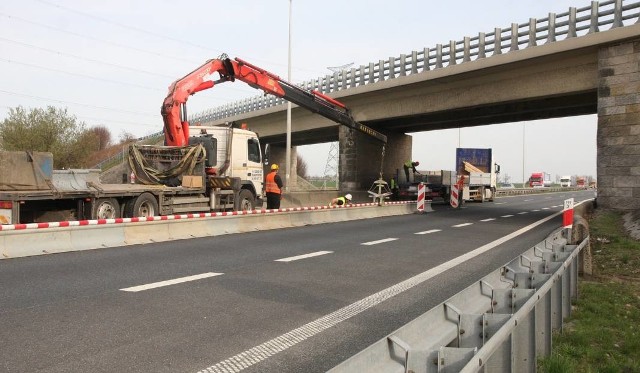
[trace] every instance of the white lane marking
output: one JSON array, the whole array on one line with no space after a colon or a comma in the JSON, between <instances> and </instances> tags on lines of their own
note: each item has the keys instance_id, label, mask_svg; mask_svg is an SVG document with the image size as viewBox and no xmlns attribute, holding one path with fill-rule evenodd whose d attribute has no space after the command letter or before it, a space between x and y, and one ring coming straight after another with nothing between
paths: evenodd
<instances>
[{"instance_id":1,"label":"white lane marking","mask_svg":"<svg viewBox=\"0 0 640 373\"><path fill-rule=\"evenodd\" d=\"M431 230L419 232L414 233L417 235L421 235L434 233L442 231L439 229L433 229Z\"/></svg>"},{"instance_id":2,"label":"white lane marking","mask_svg":"<svg viewBox=\"0 0 640 373\"><path fill-rule=\"evenodd\" d=\"M550 207L546 207L542 208L542 210L548 210L549 208Z\"/></svg>"},{"instance_id":3,"label":"white lane marking","mask_svg":"<svg viewBox=\"0 0 640 373\"><path fill-rule=\"evenodd\" d=\"M506 202L496 202L498 203L494 203L494 205L499 205L506 204Z\"/></svg>"},{"instance_id":4,"label":"white lane marking","mask_svg":"<svg viewBox=\"0 0 640 373\"><path fill-rule=\"evenodd\" d=\"M482 246L474 250L428 270L381 291L335 311L300 327L201 370L197 373L237 373L290 348L330 328L422 283L458 265L476 257L560 215L563 212L557 212L549 216Z\"/></svg>"},{"instance_id":5,"label":"white lane marking","mask_svg":"<svg viewBox=\"0 0 640 373\"><path fill-rule=\"evenodd\" d=\"M541 210L537 209L533 209L535 210L532 210L532 212L538 212Z\"/></svg>"},{"instance_id":6,"label":"white lane marking","mask_svg":"<svg viewBox=\"0 0 640 373\"><path fill-rule=\"evenodd\" d=\"M196 275L179 278L163 281L142 285L127 288L119 289L122 291L133 292L137 292L157 288L181 283L188 282L211 277L222 275L224 273L214 273L210 272Z\"/></svg>"},{"instance_id":7,"label":"white lane marking","mask_svg":"<svg viewBox=\"0 0 640 373\"><path fill-rule=\"evenodd\" d=\"M518 215L521 215L529 213L526 211L522 211L524 212L519 212Z\"/></svg>"},{"instance_id":8,"label":"white lane marking","mask_svg":"<svg viewBox=\"0 0 640 373\"><path fill-rule=\"evenodd\" d=\"M532 199L525 199L524 202L532 201Z\"/></svg>"},{"instance_id":9,"label":"white lane marking","mask_svg":"<svg viewBox=\"0 0 640 373\"><path fill-rule=\"evenodd\" d=\"M471 225L474 223L464 223L460 224L454 225L452 227L456 228L458 227L462 227Z\"/></svg>"},{"instance_id":10,"label":"white lane marking","mask_svg":"<svg viewBox=\"0 0 640 373\"><path fill-rule=\"evenodd\" d=\"M502 217L503 218L507 218L515 216L513 215L505 215L500 217Z\"/></svg>"},{"instance_id":11,"label":"white lane marking","mask_svg":"<svg viewBox=\"0 0 640 373\"><path fill-rule=\"evenodd\" d=\"M495 218L486 218L488 219L479 220L482 222L486 222L496 220Z\"/></svg>"},{"instance_id":12,"label":"white lane marking","mask_svg":"<svg viewBox=\"0 0 640 373\"><path fill-rule=\"evenodd\" d=\"M388 242L396 240L398 240L398 238L385 238L387 239L383 239L375 241L366 242L361 244L362 245L373 245Z\"/></svg>"},{"instance_id":13,"label":"white lane marking","mask_svg":"<svg viewBox=\"0 0 640 373\"><path fill-rule=\"evenodd\" d=\"M289 262L302 259L333 253L333 251L320 251L318 252L317 252L306 254L290 257L274 260L275 261L285 262Z\"/></svg>"},{"instance_id":14,"label":"white lane marking","mask_svg":"<svg viewBox=\"0 0 640 373\"><path fill-rule=\"evenodd\" d=\"M555 205L553 206L551 207L553 208L562 207L559 205Z\"/></svg>"}]
</instances>

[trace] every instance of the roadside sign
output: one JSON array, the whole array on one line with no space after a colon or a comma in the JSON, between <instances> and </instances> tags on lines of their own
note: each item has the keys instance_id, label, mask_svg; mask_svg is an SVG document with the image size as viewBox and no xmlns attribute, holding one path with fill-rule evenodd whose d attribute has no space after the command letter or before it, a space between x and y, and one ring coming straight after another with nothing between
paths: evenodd
<instances>
[{"instance_id":1,"label":"roadside sign","mask_svg":"<svg viewBox=\"0 0 640 373\"><path fill-rule=\"evenodd\" d=\"M572 228L573 219L574 211L574 200L575 199L571 198L564 201L563 218L563 227L568 228Z\"/></svg>"}]
</instances>

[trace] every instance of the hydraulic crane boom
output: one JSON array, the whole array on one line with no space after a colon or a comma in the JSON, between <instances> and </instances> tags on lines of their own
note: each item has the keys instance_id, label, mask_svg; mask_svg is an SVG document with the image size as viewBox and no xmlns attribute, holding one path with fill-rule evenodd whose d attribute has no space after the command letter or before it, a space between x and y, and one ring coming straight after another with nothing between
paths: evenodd
<instances>
[{"instance_id":1,"label":"hydraulic crane boom","mask_svg":"<svg viewBox=\"0 0 640 373\"><path fill-rule=\"evenodd\" d=\"M238 58L232 60L225 55L223 55L217 59L210 60L186 76L173 82L169 88L169 92L163 103L161 110L164 123L165 145L182 146L188 143L189 131L187 118L186 103L189 96L203 90L211 88L220 83L237 79L246 83L252 87L285 99L291 102L343 125L371 136L386 144L387 138L386 136L354 120L350 112L345 105L317 91L307 91L281 79L277 76ZM214 73L218 73L219 79L215 81L212 80Z\"/></svg>"}]
</instances>

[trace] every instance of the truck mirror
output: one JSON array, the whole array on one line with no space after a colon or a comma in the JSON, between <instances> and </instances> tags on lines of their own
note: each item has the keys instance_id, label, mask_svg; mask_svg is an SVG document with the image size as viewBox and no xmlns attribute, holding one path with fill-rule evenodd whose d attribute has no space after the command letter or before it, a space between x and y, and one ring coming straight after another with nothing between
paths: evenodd
<instances>
[{"instance_id":1,"label":"truck mirror","mask_svg":"<svg viewBox=\"0 0 640 373\"><path fill-rule=\"evenodd\" d=\"M500 165L496 163L495 166L495 173L500 173Z\"/></svg>"}]
</instances>

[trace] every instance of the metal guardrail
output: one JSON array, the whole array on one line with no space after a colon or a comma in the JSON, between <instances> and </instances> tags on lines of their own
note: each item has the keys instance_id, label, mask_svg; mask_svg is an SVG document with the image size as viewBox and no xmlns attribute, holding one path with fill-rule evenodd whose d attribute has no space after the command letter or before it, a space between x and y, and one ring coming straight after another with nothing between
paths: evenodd
<instances>
[{"instance_id":1,"label":"metal guardrail","mask_svg":"<svg viewBox=\"0 0 640 373\"><path fill-rule=\"evenodd\" d=\"M477 60L537 46L541 43L546 44L599 32L606 26L610 29L621 27L638 22L640 1L626 2L622 0L610 0L601 2L592 1L591 6L579 8L572 7L565 13L550 13L547 17L539 19L530 18L529 22L520 24L513 23L508 28L496 28L489 33L480 32L477 36L467 37L457 41L452 40L445 44L438 44L432 48L426 48L364 65L303 82L299 86L308 90L316 90L325 94L380 82L387 80ZM270 95L261 95L242 100L192 115L190 121L204 123L285 104L286 100Z\"/></svg>"},{"instance_id":2,"label":"metal guardrail","mask_svg":"<svg viewBox=\"0 0 640 373\"><path fill-rule=\"evenodd\" d=\"M578 245L570 245L562 235L568 231L561 229L520 256L378 342L329 371L329 373L362 372L401 372L410 373L456 372L536 372L536 358L551 354L552 331L563 328L563 319L571 314L571 299L577 297L578 271L578 255L588 242L588 236Z\"/></svg>"},{"instance_id":3,"label":"metal guardrail","mask_svg":"<svg viewBox=\"0 0 640 373\"><path fill-rule=\"evenodd\" d=\"M568 187L541 187L539 188L522 188L500 189L496 189L496 195L499 196L519 195L530 194L536 194L552 192L582 191L588 188Z\"/></svg>"}]
</instances>

